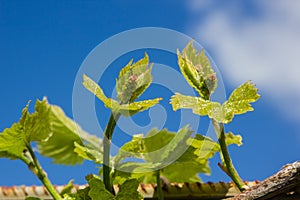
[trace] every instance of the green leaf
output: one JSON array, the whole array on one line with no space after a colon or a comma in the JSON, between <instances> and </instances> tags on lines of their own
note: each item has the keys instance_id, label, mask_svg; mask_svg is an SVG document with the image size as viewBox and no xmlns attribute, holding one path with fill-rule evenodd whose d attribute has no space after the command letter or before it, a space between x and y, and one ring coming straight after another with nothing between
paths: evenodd
<instances>
[{"instance_id":1,"label":"green leaf","mask_svg":"<svg viewBox=\"0 0 300 200\"><path fill-rule=\"evenodd\" d=\"M75 152L82 158L86 160L90 160L95 162L97 164L102 164L103 162L102 157L103 159L103 154L102 150L96 149L92 147L83 146L75 142L75 147L74 152Z\"/></svg>"},{"instance_id":2,"label":"green leaf","mask_svg":"<svg viewBox=\"0 0 300 200\"><path fill-rule=\"evenodd\" d=\"M13 124L12 127L4 129L4 130L0 135L0 157L6 157L12 159L20 159L26 162L25 152L28 151L28 147L31 142L38 141L36 142L43 141L47 140L52 134L51 130L49 129L50 125L49 114L49 109L47 106L47 102L45 98L43 101L37 101L35 107L35 112L31 114L28 112L28 108L29 104L24 108L22 112L22 116L19 122Z\"/></svg>"},{"instance_id":3,"label":"green leaf","mask_svg":"<svg viewBox=\"0 0 300 200\"><path fill-rule=\"evenodd\" d=\"M90 190L89 191L89 196L94 200L125 200L129 199L134 200L141 200L143 197L139 194L137 190L139 185L139 183L136 179L132 179L126 180L121 186L120 184L119 190L116 196L112 195L110 192L105 189L105 185L104 184L100 178L94 175L88 175L86 178L88 182Z\"/></svg>"},{"instance_id":4,"label":"green leaf","mask_svg":"<svg viewBox=\"0 0 300 200\"><path fill-rule=\"evenodd\" d=\"M210 174L210 169L208 160L213 157L215 153L219 151L218 144L210 139L199 134L195 134L197 135L193 138L189 138L187 142L190 146L175 162L173 162L162 170L161 174L165 177L171 182L201 182L201 180L198 176L199 173ZM184 174L184 176L181 175Z\"/></svg>"},{"instance_id":5,"label":"green leaf","mask_svg":"<svg viewBox=\"0 0 300 200\"><path fill-rule=\"evenodd\" d=\"M119 150L117 154L114 158L114 160L115 168L119 168L118 164L119 165L123 159L132 157L137 158L144 158L142 154L146 151L145 150L143 139L143 135L141 134L137 134L139 135L133 135L132 139L128 142L123 145Z\"/></svg>"},{"instance_id":6,"label":"green leaf","mask_svg":"<svg viewBox=\"0 0 300 200\"><path fill-rule=\"evenodd\" d=\"M130 200L139 200L143 199L143 196L137 191L139 184L139 182L135 179L128 179L130 180L126 180L122 185L120 185L119 193L118 191L116 199L119 200L128 200L130 197Z\"/></svg>"},{"instance_id":7,"label":"green leaf","mask_svg":"<svg viewBox=\"0 0 300 200\"><path fill-rule=\"evenodd\" d=\"M196 134L195 137L189 139L188 142L194 149L194 154L199 158L204 159L208 159L213 157L215 153L219 151L219 144L208 137L206 137L200 134Z\"/></svg>"},{"instance_id":8,"label":"green leaf","mask_svg":"<svg viewBox=\"0 0 300 200\"><path fill-rule=\"evenodd\" d=\"M179 93L174 93L176 94L171 97L170 103L172 106L174 111L179 110L177 109L185 108L192 109L193 113L203 116L208 115L212 118L215 117L217 109L220 109L221 107L220 103L216 102L212 102L199 97L187 96L183 95Z\"/></svg>"},{"instance_id":9,"label":"green leaf","mask_svg":"<svg viewBox=\"0 0 300 200\"><path fill-rule=\"evenodd\" d=\"M94 175L88 175L86 178L88 182L89 186L90 189L88 194L91 198L93 200L115 200L115 196L110 193L110 192L105 189L105 185L104 184L100 179L100 178Z\"/></svg>"},{"instance_id":10,"label":"green leaf","mask_svg":"<svg viewBox=\"0 0 300 200\"><path fill-rule=\"evenodd\" d=\"M151 137L149 137L151 133L145 138L145 145L148 150L154 152L148 155L151 157L151 162L158 162L165 163L165 162L169 163L169 162L174 160L188 148L187 144L187 140L191 135L193 132L187 125L176 133L172 132L168 132L166 129L157 133ZM157 143L158 145L162 139L165 142L169 140L166 144L160 143L164 146L158 146ZM168 135L172 135L172 136L164 140L163 137L168 134ZM155 145L157 149L158 147L158 150L155 149Z\"/></svg>"},{"instance_id":11,"label":"green leaf","mask_svg":"<svg viewBox=\"0 0 300 200\"><path fill-rule=\"evenodd\" d=\"M101 143L97 137L89 134L81 129L79 125L69 118L68 118L60 107L53 105L47 104L50 109L51 128L53 135L45 142L38 142L38 151L43 155L52 158L54 163L71 165L78 164L83 162L83 158L79 156L75 151L74 153L75 146L75 142L83 146L86 145L92 145L96 146L98 143L99 147Z\"/></svg>"},{"instance_id":12,"label":"green leaf","mask_svg":"<svg viewBox=\"0 0 300 200\"><path fill-rule=\"evenodd\" d=\"M217 102L213 102L206 100L203 99L199 97L185 96L179 93L177 93L171 97L171 101L170 102L172 105L174 111L175 111L181 108L185 108L192 109L193 113L197 114L201 116L206 116L207 114L210 118L214 119L219 122L223 122L225 117L224 118L224 113L221 104Z\"/></svg>"},{"instance_id":13,"label":"green leaf","mask_svg":"<svg viewBox=\"0 0 300 200\"><path fill-rule=\"evenodd\" d=\"M179 183L188 182L201 182L201 178L197 175L200 173L210 174L210 171L207 160L201 160L201 162L198 158L199 161L193 160L180 161L176 161L173 163L162 169L161 175L167 178L169 182L175 182ZM196 157L193 155L189 158L193 159Z\"/></svg>"},{"instance_id":14,"label":"green leaf","mask_svg":"<svg viewBox=\"0 0 300 200\"><path fill-rule=\"evenodd\" d=\"M199 54L193 46L193 41L191 41L185 48L182 53L178 52L178 64L180 68L181 72L187 81L199 94L202 99L208 100L210 96L214 91L217 86L217 79L214 70L213 70L209 61L203 50Z\"/></svg>"},{"instance_id":15,"label":"green leaf","mask_svg":"<svg viewBox=\"0 0 300 200\"><path fill-rule=\"evenodd\" d=\"M252 111L254 110L250 103L257 101L261 97L257 92L258 89L250 82L246 82L233 91L228 100L221 105L220 103L216 102L209 101L198 97L187 96L177 93L171 97L170 103L171 103L174 111L175 111L181 108L185 108L192 109L193 113L203 116L208 115L212 119L220 123L224 123L226 124L232 121L234 115L246 113L248 111Z\"/></svg>"},{"instance_id":16,"label":"green leaf","mask_svg":"<svg viewBox=\"0 0 300 200\"><path fill-rule=\"evenodd\" d=\"M200 157L196 152L197 149L192 146L189 146L187 150L176 160L161 170L161 175L165 177L171 182L201 182L201 180L198 176L199 173L210 174L210 169L208 163L208 158L206 157Z\"/></svg>"},{"instance_id":17,"label":"green leaf","mask_svg":"<svg viewBox=\"0 0 300 200\"><path fill-rule=\"evenodd\" d=\"M155 105L159 103L160 100L162 100L162 98L155 98L157 99L146 100L135 102L133 102L129 104L125 104L119 105L118 110L122 115L127 117L136 114L136 113L144 111Z\"/></svg>"},{"instance_id":18,"label":"green leaf","mask_svg":"<svg viewBox=\"0 0 300 200\"><path fill-rule=\"evenodd\" d=\"M74 195L73 193L65 194L64 194L63 198L64 196L63 200L91 200L91 199L88 194L90 190L90 187L85 187L87 188L77 190L77 191Z\"/></svg>"},{"instance_id":19,"label":"green leaf","mask_svg":"<svg viewBox=\"0 0 300 200\"><path fill-rule=\"evenodd\" d=\"M242 137L239 135L235 135L231 132L229 132L225 134L225 141L227 146L232 145L230 144L235 144L239 146L243 145L242 144Z\"/></svg>"},{"instance_id":20,"label":"green leaf","mask_svg":"<svg viewBox=\"0 0 300 200\"><path fill-rule=\"evenodd\" d=\"M151 71L152 67L151 65L148 69L149 63L149 58L146 52L144 58L135 63L132 64L132 60L120 71L119 76L116 82L117 97L120 102L123 103L127 103L132 102L137 98L148 88L152 81Z\"/></svg>"},{"instance_id":21,"label":"green leaf","mask_svg":"<svg viewBox=\"0 0 300 200\"><path fill-rule=\"evenodd\" d=\"M162 99L158 98L150 100L146 100L137 102L133 102L125 104L121 104L121 105L116 101L112 99L106 97L103 91L97 83L96 83L91 79L85 75L83 76L84 80L83 85L91 92L95 95L103 102L106 107L110 109L114 113L121 113L122 115L127 117L143 111L146 110L155 105Z\"/></svg>"},{"instance_id":22,"label":"green leaf","mask_svg":"<svg viewBox=\"0 0 300 200\"><path fill-rule=\"evenodd\" d=\"M4 130L0 135L0 156L12 159L25 159L24 156L23 152L28 150L27 149L26 144L22 136L23 135L22 130L22 126L18 123L13 123L12 127L4 129Z\"/></svg>"},{"instance_id":23,"label":"green leaf","mask_svg":"<svg viewBox=\"0 0 300 200\"><path fill-rule=\"evenodd\" d=\"M35 108L35 112L31 114L28 112L28 108L29 104L23 109L22 113L22 117L20 120L20 125L21 123L23 133L26 138L25 141L28 144L33 141L45 141L50 137L52 133L49 125L50 123L50 118L49 116L50 110L47 105L47 101L44 97L44 100L42 101L37 100L36 103Z\"/></svg>"},{"instance_id":24,"label":"green leaf","mask_svg":"<svg viewBox=\"0 0 300 200\"><path fill-rule=\"evenodd\" d=\"M184 182L199 181L198 173L203 173L210 174L210 169L208 165L208 159L212 157L215 152L219 151L217 144L210 139L202 137L197 138L198 144L190 138L192 131L186 126L176 133L167 131L166 129L161 130L153 129L143 138L142 135L137 135L133 137L131 141L125 144L117 155L115 161L116 167L118 170L115 175L118 180L121 181L125 178L138 178L142 180L142 182L149 183L155 181L155 176L154 171L161 168L161 175L167 178L168 180L176 182L180 181ZM121 163L121 160L127 157L141 158L146 162L125 162ZM205 144L203 149L207 151L200 156L199 149L195 147L191 146L192 142L199 147L201 141L201 147ZM208 141L204 143L204 139ZM185 176L181 176L184 172Z\"/></svg>"},{"instance_id":25,"label":"green leaf","mask_svg":"<svg viewBox=\"0 0 300 200\"><path fill-rule=\"evenodd\" d=\"M137 135L133 137L131 141L125 144L120 150L115 159L116 160L116 164L120 162L123 158L128 157L143 158L146 162L155 163L162 163L173 159L173 155L177 156L176 153L182 153L187 147L185 143L189 137L193 132L186 126L181 129L176 133L167 131L166 129L161 130L153 129L147 133L146 137L142 139L141 135Z\"/></svg>"},{"instance_id":26,"label":"green leaf","mask_svg":"<svg viewBox=\"0 0 300 200\"><path fill-rule=\"evenodd\" d=\"M234 90L227 101L222 105L226 117L224 121L229 122L231 121L235 114L242 114L254 110L250 103L256 102L260 97L261 96L257 93L258 89L254 87L256 86L249 81L248 81Z\"/></svg>"},{"instance_id":27,"label":"green leaf","mask_svg":"<svg viewBox=\"0 0 300 200\"><path fill-rule=\"evenodd\" d=\"M43 101L37 100L35 107L35 112L31 114L28 111L28 105L23 109L22 116L19 122L12 125L12 127L4 130L2 134L0 134L0 156L15 159L19 158L27 163L26 159L28 160L24 153L31 142L37 142L39 152L43 155L53 158L55 163L66 164L72 164L81 163L83 159L74 152L74 142L76 142L83 145L83 142L88 143L93 143L97 140L95 136L92 136L83 131L77 124L67 117L65 115L63 111L58 106L50 105L44 97Z\"/></svg>"},{"instance_id":28,"label":"green leaf","mask_svg":"<svg viewBox=\"0 0 300 200\"><path fill-rule=\"evenodd\" d=\"M117 109L119 106L118 102L112 99L106 97L106 96L100 86L90 78L84 74L83 77L83 86L97 97L98 97L98 99L102 101L106 107L111 109L112 110Z\"/></svg>"},{"instance_id":29,"label":"green leaf","mask_svg":"<svg viewBox=\"0 0 300 200\"><path fill-rule=\"evenodd\" d=\"M74 187L74 183L73 185L74 180L70 180L66 186L64 186L64 187L60 193L61 196L64 196L66 194L71 193L71 192Z\"/></svg>"},{"instance_id":30,"label":"green leaf","mask_svg":"<svg viewBox=\"0 0 300 200\"><path fill-rule=\"evenodd\" d=\"M123 184L126 180L131 179L137 179L144 183L151 183L155 182L155 177L153 173L157 168L159 165L159 163L139 162L123 162L125 163L120 163L117 169L115 169L114 178L114 184Z\"/></svg>"}]
</instances>

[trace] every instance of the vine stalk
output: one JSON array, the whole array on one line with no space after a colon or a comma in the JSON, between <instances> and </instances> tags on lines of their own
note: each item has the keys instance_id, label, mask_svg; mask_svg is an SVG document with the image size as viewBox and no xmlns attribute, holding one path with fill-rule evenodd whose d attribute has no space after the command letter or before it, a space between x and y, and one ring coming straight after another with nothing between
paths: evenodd
<instances>
[{"instance_id":1,"label":"vine stalk","mask_svg":"<svg viewBox=\"0 0 300 200\"><path fill-rule=\"evenodd\" d=\"M120 115L119 113L114 115L114 113L111 113L108 123L104 132L103 145L103 181L106 189L112 193L113 194L114 193L112 185L110 178L110 174L111 170L110 165L110 149L112 136L117 122L120 117Z\"/></svg>"},{"instance_id":2,"label":"vine stalk","mask_svg":"<svg viewBox=\"0 0 300 200\"><path fill-rule=\"evenodd\" d=\"M243 181L240 177L238 173L234 167L230 157L226 143L225 137L224 124L222 123L217 123L214 119L213 121L214 127L216 132L218 135L218 139L221 149L221 153L222 153L226 169L227 172L230 177L237 186L240 191L241 191L245 190L245 186L246 186Z\"/></svg>"},{"instance_id":3,"label":"vine stalk","mask_svg":"<svg viewBox=\"0 0 300 200\"><path fill-rule=\"evenodd\" d=\"M156 172L156 176L157 188L157 194L158 200L164 200L164 195L162 190L161 179L160 175L160 171L159 168Z\"/></svg>"},{"instance_id":4,"label":"vine stalk","mask_svg":"<svg viewBox=\"0 0 300 200\"><path fill-rule=\"evenodd\" d=\"M31 170L39 179L43 184L46 188L52 197L56 200L62 200L62 198L60 195L53 186L51 182L48 178L47 175L42 168L35 155L30 145L27 145L27 148L32 159L32 161L31 166L28 167L32 167L35 168Z\"/></svg>"}]
</instances>

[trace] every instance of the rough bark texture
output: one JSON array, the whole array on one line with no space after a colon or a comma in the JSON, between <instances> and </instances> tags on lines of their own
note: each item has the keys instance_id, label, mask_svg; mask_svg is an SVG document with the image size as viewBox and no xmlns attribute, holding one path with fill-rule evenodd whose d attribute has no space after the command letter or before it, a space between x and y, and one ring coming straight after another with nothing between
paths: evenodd
<instances>
[{"instance_id":1,"label":"rough bark texture","mask_svg":"<svg viewBox=\"0 0 300 200\"><path fill-rule=\"evenodd\" d=\"M263 181L252 187L240 194L231 199L236 200L245 200L243 199L252 200L278 199L282 200L287 199L293 200L291 199L300 199L300 160L291 164L286 165L277 173Z\"/></svg>"}]
</instances>

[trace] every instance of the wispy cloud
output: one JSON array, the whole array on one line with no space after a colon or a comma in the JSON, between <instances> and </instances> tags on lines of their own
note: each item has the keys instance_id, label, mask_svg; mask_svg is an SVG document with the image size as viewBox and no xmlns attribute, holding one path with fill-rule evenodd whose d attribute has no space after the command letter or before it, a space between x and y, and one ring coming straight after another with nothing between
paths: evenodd
<instances>
[{"instance_id":1,"label":"wispy cloud","mask_svg":"<svg viewBox=\"0 0 300 200\"><path fill-rule=\"evenodd\" d=\"M193 35L199 36L200 40L205 41L207 47L213 50L223 74L227 80L231 80L232 84L237 85L249 79L253 80L274 103L279 106L284 114L300 121L300 11L300 1L286 0L264 1L257 0L252 2L252 12L258 12L257 15L248 15L240 10L239 1L234 1L235 3L222 4L222 7L216 5L212 7L212 1L204 1L190 1L189 6L192 12L208 9L204 17L197 22L193 29Z\"/></svg>"}]
</instances>

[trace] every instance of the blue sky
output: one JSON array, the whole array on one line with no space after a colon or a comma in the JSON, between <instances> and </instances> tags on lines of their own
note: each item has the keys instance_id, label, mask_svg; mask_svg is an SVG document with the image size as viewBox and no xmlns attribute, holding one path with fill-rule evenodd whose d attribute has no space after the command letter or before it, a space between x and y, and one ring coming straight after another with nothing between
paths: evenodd
<instances>
[{"instance_id":1,"label":"blue sky","mask_svg":"<svg viewBox=\"0 0 300 200\"><path fill-rule=\"evenodd\" d=\"M108 1L0 1L0 75L1 100L0 109L0 131L19 119L22 109L29 100L40 99L46 95L51 103L61 106L68 116L72 117L72 93L76 75L83 61L96 46L110 37L123 31L143 27L162 27L181 32L195 39L208 51L222 74L227 95L236 87L249 79L256 83L262 97L254 106L256 111L236 118L226 129L243 135L244 146L230 148L234 163L240 174L246 180L264 179L278 170L283 165L299 159L300 141L299 123L300 119L300 88L299 75L300 58L297 54L300 50L300 16L298 12L300 4L294 1L277 0L275 4L268 1L232 1L210 0L194 1L132 1L128 2ZM122 55L109 66L99 82L107 93L113 90L113 85L119 69L127 63L130 58L139 59L146 50L152 61L170 66L177 70L176 56L167 52L150 49L142 49ZM76 183L85 184L84 175L97 170L92 163L87 162L80 166L73 167L53 165L48 158L39 157L51 180L56 184L63 184L74 178ZM0 185L40 184L22 162L0 159ZM179 112L173 113L168 104L168 98L173 94L169 89L154 85L145 94L143 98L163 96L164 100L158 110L165 109L166 119L164 126L172 130L176 129L173 120L179 120ZM217 168L218 156L211 161L212 176L201 176L204 181L226 181L230 180ZM99 101L95 103L101 127L105 126L109 113ZM133 118L134 122L140 126L156 124L147 112ZM124 138L114 138L119 145L130 138L122 133L121 129L117 129ZM199 128L198 133L206 130ZM83 125L84 130L91 129ZM167 73L165 78L170 78Z\"/></svg>"}]
</instances>

